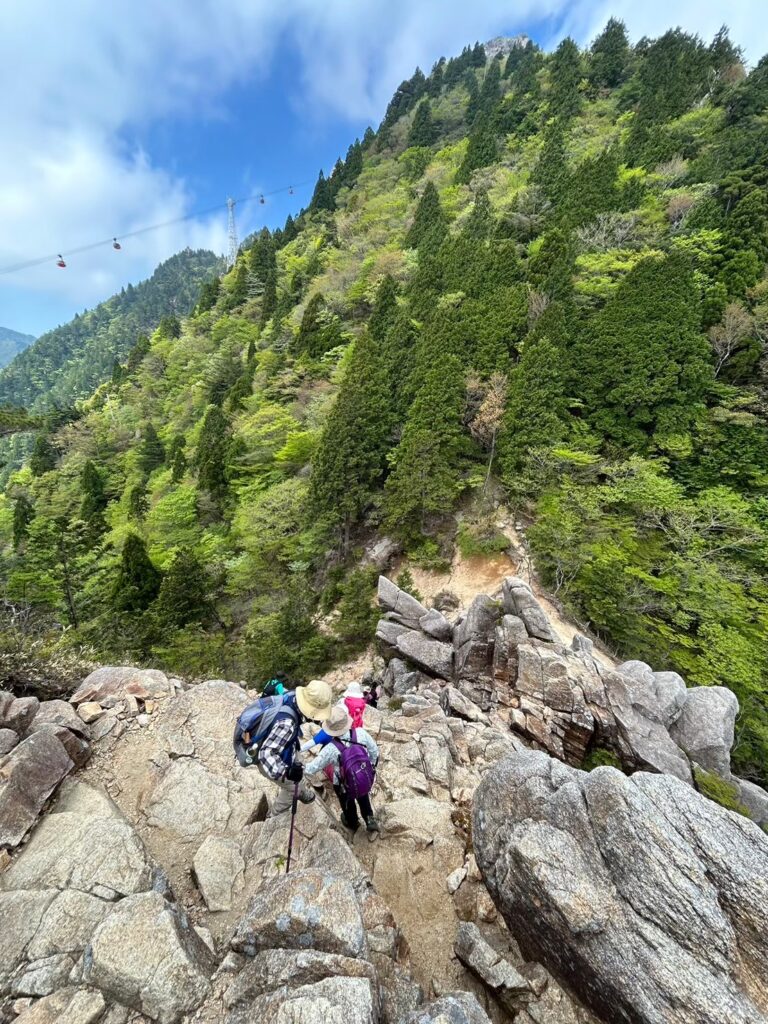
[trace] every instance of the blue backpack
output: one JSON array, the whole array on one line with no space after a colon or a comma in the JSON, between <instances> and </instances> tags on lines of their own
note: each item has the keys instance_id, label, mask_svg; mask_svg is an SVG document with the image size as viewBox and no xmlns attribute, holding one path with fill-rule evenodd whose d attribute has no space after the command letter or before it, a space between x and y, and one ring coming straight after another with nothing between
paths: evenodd
<instances>
[{"instance_id":1,"label":"blue backpack","mask_svg":"<svg viewBox=\"0 0 768 1024\"><path fill-rule=\"evenodd\" d=\"M298 711L289 699L289 694L279 696L262 697L246 707L238 718L235 728L233 740L235 754L240 765L246 767L255 764L259 748L270 732L278 717L289 717L294 721L296 735L298 735L300 724Z\"/></svg>"}]
</instances>

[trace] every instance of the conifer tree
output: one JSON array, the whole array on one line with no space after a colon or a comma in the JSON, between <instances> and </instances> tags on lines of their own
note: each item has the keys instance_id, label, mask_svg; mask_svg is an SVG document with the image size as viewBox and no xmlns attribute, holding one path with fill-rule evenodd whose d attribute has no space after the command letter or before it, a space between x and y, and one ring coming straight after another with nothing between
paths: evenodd
<instances>
[{"instance_id":1,"label":"conifer tree","mask_svg":"<svg viewBox=\"0 0 768 1024\"><path fill-rule=\"evenodd\" d=\"M103 514L108 501L104 488L104 482L101 474L92 460L87 460L83 466L80 478L80 487L83 496L80 511L81 518L88 525L90 534L92 538L103 532L106 527Z\"/></svg>"},{"instance_id":2,"label":"conifer tree","mask_svg":"<svg viewBox=\"0 0 768 1024\"><path fill-rule=\"evenodd\" d=\"M13 543L15 548L18 548L27 537L29 533L29 526L34 516L34 506L26 495L22 493L16 497L14 504L13 521Z\"/></svg>"},{"instance_id":3,"label":"conifer tree","mask_svg":"<svg viewBox=\"0 0 768 1024\"><path fill-rule=\"evenodd\" d=\"M364 150L369 149L374 142L376 137L375 133L371 126L368 126L365 131L362 142L362 146Z\"/></svg>"},{"instance_id":4,"label":"conifer tree","mask_svg":"<svg viewBox=\"0 0 768 1024\"><path fill-rule=\"evenodd\" d=\"M137 534L129 533L123 546L120 564L112 593L112 602L115 610L123 612L140 612L146 610L156 598L160 589L161 576L148 555L144 541Z\"/></svg>"},{"instance_id":5,"label":"conifer tree","mask_svg":"<svg viewBox=\"0 0 768 1024\"><path fill-rule=\"evenodd\" d=\"M349 148L347 152L343 167L342 178L343 184L348 187L352 187L357 180L363 168L363 151L362 146L359 140L356 140Z\"/></svg>"},{"instance_id":6,"label":"conifer tree","mask_svg":"<svg viewBox=\"0 0 768 1024\"><path fill-rule=\"evenodd\" d=\"M134 519L138 521L142 521L148 509L148 504L146 486L142 483L138 483L132 487L128 497L128 503L129 515Z\"/></svg>"},{"instance_id":7,"label":"conifer tree","mask_svg":"<svg viewBox=\"0 0 768 1024\"><path fill-rule=\"evenodd\" d=\"M549 122L543 133L543 143L540 155L531 175L531 182L539 187L547 200L555 207L563 200L568 186L568 172L565 143L565 132L562 120L557 119Z\"/></svg>"},{"instance_id":8,"label":"conifer tree","mask_svg":"<svg viewBox=\"0 0 768 1024\"><path fill-rule=\"evenodd\" d=\"M409 385L413 371L418 334L410 312L405 306L398 310L393 322L387 332L382 345L382 359L386 378L389 388L389 399L395 421L403 422L413 397L412 389Z\"/></svg>"},{"instance_id":9,"label":"conifer tree","mask_svg":"<svg viewBox=\"0 0 768 1024\"><path fill-rule=\"evenodd\" d=\"M471 69L465 72L464 83L468 94L468 98L465 116L467 124L471 127L474 123L478 115L480 107L480 92L475 72Z\"/></svg>"},{"instance_id":10,"label":"conifer tree","mask_svg":"<svg viewBox=\"0 0 768 1024\"><path fill-rule=\"evenodd\" d=\"M706 390L712 379L711 353L706 338L699 332L700 316L698 294L691 271L680 256L649 257L639 262L620 284L614 295L583 330L574 348L574 388L595 428L613 443L639 451L647 449L654 434L680 434L690 427L699 410Z\"/></svg>"},{"instance_id":11,"label":"conifer tree","mask_svg":"<svg viewBox=\"0 0 768 1024\"><path fill-rule=\"evenodd\" d=\"M233 285L227 297L226 304L226 309L233 309L245 302L248 296L248 265L245 255L239 256L235 267Z\"/></svg>"},{"instance_id":12,"label":"conifer tree","mask_svg":"<svg viewBox=\"0 0 768 1024\"><path fill-rule=\"evenodd\" d=\"M287 245L297 237L298 231L295 221L291 214L288 214L285 224L282 230L282 242L283 246Z\"/></svg>"},{"instance_id":13,"label":"conifer tree","mask_svg":"<svg viewBox=\"0 0 768 1024\"><path fill-rule=\"evenodd\" d=\"M334 206L333 196L329 184L329 180L325 178L322 168L319 173L318 178L309 207L310 211L332 210Z\"/></svg>"},{"instance_id":14,"label":"conifer tree","mask_svg":"<svg viewBox=\"0 0 768 1024\"><path fill-rule=\"evenodd\" d=\"M444 73L446 62L445 57L440 57L433 67L430 75L427 81L427 92L430 97L437 98L440 94L444 80Z\"/></svg>"},{"instance_id":15,"label":"conifer tree","mask_svg":"<svg viewBox=\"0 0 768 1024\"><path fill-rule=\"evenodd\" d=\"M123 367L118 359L116 357L113 361L111 377L111 384L115 387L119 387L124 378L124 372Z\"/></svg>"},{"instance_id":16,"label":"conifer tree","mask_svg":"<svg viewBox=\"0 0 768 1024\"><path fill-rule=\"evenodd\" d=\"M151 346L149 338L145 335L139 335L135 343L129 352L126 367L127 376L133 374L140 366L145 356L149 353Z\"/></svg>"},{"instance_id":17,"label":"conifer tree","mask_svg":"<svg viewBox=\"0 0 768 1024\"><path fill-rule=\"evenodd\" d=\"M39 477L55 468L58 456L58 451L44 434L38 434L30 457L29 466L34 477Z\"/></svg>"},{"instance_id":18,"label":"conifer tree","mask_svg":"<svg viewBox=\"0 0 768 1024\"><path fill-rule=\"evenodd\" d=\"M371 335L379 344L383 343L385 337L395 318L397 311L397 300L398 290L397 285L393 278L388 273L382 280L378 288L374 305L368 324L368 329Z\"/></svg>"},{"instance_id":19,"label":"conifer tree","mask_svg":"<svg viewBox=\"0 0 768 1024\"><path fill-rule=\"evenodd\" d=\"M550 63L550 85L549 110L551 115L567 119L574 117L578 113L581 104L579 89L582 73L581 58L577 45L570 37L565 37L561 42L552 56Z\"/></svg>"},{"instance_id":20,"label":"conifer tree","mask_svg":"<svg viewBox=\"0 0 768 1024\"><path fill-rule=\"evenodd\" d=\"M491 116L481 111L478 115L469 138L468 146L463 160L456 175L457 183L468 183L474 170L487 166L496 160L498 153L496 133Z\"/></svg>"},{"instance_id":21,"label":"conifer tree","mask_svg":"<svg viewBox=\"0 0 768 1024\"><path fill-rule=\"evenodd\" d=\"M195 458L195 464L198 475L198 486L209 493L215 501L221 502L226 494L228 482L228 459L231 440L229 422L219 406L208 406L203 422Z\"/></svg>"},{"instance_id":22,"label":"conifer tree","mask_svg":"<svg viewBox=\"0 0 768 1024\"><path fill-rule=\"evenodd\" d=\"M157 627L164 632L171 632L182 628L192 623L204 623L211 617L212 609L209 594L211 583L208 575L200 561L189 551L178 551L161 581L157 598L152 610Z\"/></svg>"},{"instance_id":23,"label":"conifer tree","mask_svg":"<svg viewBox=\"0 0 768 1024\"><path fill-rule=\"evenodd\" d=\"M498 60L494 59L489 65L485 75L483 81L479 96L479 111L491 117L492 117L500 97L500 89L501 69Z\"/></svg>"},{"instance_id":24,"label":"conifer tree","mask_svg":"<svg viewBox=\"0 0 768 1024\"><path fill-rule=\"evenodd\" d=\"M263 228L259 233L250 250L250 269L259 281L264 283L270 274L276 271L275 244L269 229ZM286 220L286 230L289 224Z\"/></svg>"},{"instance_id":25,"label":"conifer tree","mask_svg":"<svg viewBox=\"0 0 768 1024\"><path fill-rule=\"evenodd\" d=\"M179 339L181 332L181 323L177 316L169 314L162 317L158 326L158 332L167 339Z\"/></svg>"},{"instance_id":26,"label":"conifer tree","mask_svg":"<svg viewBox=\"0 0 768 1024\"><path fill-rule=\"evenodd\" d=\"M463 229L463 233L466 237L477 240L485 240L489 238L493 229L493 214L487 191L483 190L477 193L472 209Z\"/></svg>"},{"instance_id":27,"label":"conifer tree","mask_svg":"<svg viewBox=\"0 0 768 1024\"><path fill-rule=\"evenodd\" d=\"M436 249L445 236L447 229L447 224L437 191L431 180L426 186L417 204L413 222L405 238L405 245L409 248L420 248L424 246L430 249Z\"/></svg>"},{"instance_id":28,"label":"conifer tree","mask_svg":"<svg viewBox=\"0 0 768 1024\"><path fill-rule=\"evenodd\" d=\"M321 293L316 293L308 302L304 312L299 330L292 347L297 354L306 355L313 359L318 359L331 349L343 343L343 339L338 321L335 317L331 317L326 310L325 300Z\"/></svg>"},{"instance_id":29,"label":"conifer tree","mask_svg":"<svg viewBox=\"0 0 768 1024\"><path fill-rule=\"evenodd\" d=\"M625 77L630 56L630 49L625 25L621 20L611 17L603 30L591 45L589 79L591 85L596 88L616 88Z\"/></svg>"},{"instance_id":30,"label":"conifer tree","mask_svg":"<svg viewBox=\"0 0 768 1024\"><path fill-rule=\"evenodd\" d=\"M183 477L186 471L187 466L187 462L185 454L185 439L183 434L176 434L173 439L167 450L166 459L166 464L172 471L172 481L177 484Z\"/></svg>"},{"instance_id":31,"label":"conifer tree","mask_svg":"<svg viewBox=\"0 0 768 1024\"><path fill-rule=\"evenodd\" d=\"M447 355L430 369L410 409L401 440L392 456L393 469L385 487L385 506L388 527L404 539L414 540L424 528L430 515L449 513L459 492L460 463L463 446L462 419L464 404L464 384L461 364L456 356Z\"/></svg>"},{"instance_id":32,"label":"conifer tree","mask_svg":"<svg viewBox=\"0 0 768 1024\"><path fill-rule=\"evenodd\" d=\"M316 515L341 534L344 550L348 548L350 530L363 514L383 476L391 430L389 390L378 343L368 334L364 334L355 343L349 366L330 414L313 460L310 484L310 504Z\"/></svg>"},{"instance_id":33,"label":"conifer tree","mask_svg":"<svg viewBox=\"0 0 768 1024\"><path fill-rule=\"evenodd\" d=\"M220 277L215 277L211 281L205 282L201 285L199 298L196 307L196 313L202 313L214 308L220 292Z\"/></svg>"},{"instance_id":34,"label":"conifer tree","mask_svg":"<svg viewBox=\"0 0 768 1024\"><path fill-rule=\"evenodd\" d=\"M540 88L537 76L537 71L541 57L533 43L530 40L522 50L509 75L511 83L516 93L523 95L532 94L538 95Z\"/></svg>"},{"instance_id":35,"label":"conifer tree","mask_svg":"<svg viewBox=\"0 0 768 1024\"><path fill-rule=\"evenodd\" d=\"M573 295L573 279L575 271L575 252L572 239L568 231L560 227L544 234L541 243L529 260L527 277L531 285L538 291L547 296L550 301L569 302Z\"/></svg>"},{"instance_id":36,"label":"conifer tree","mask_svg":"<svg viewBox=\"0 0 768 1024\"><path fill-rule=\"evenodd\" d=\"M510 372L508 398L502 434L499 440L499 457L505 477L511 482L535 449L551 446L565 437L567 415L563 369L565 358L564 350L546 336L526 342L520 362Z\"/></svg>"},{"instance_id":37,"label":"conifer tree","mask_svg":"<svg viewBox=\"0 0 768 1024\"><path fill-rule=\"evenodd\" d=\"M262 304L260 318L260 326L263 328L274 314L277 307L277 273L274 269L269 271L266 278L262 295Z\"/></svg>"},{"instance_id":38,"label":"conifer tree","mask_svg":"<svg viewBox=\"0 0 768 1024\"><path fill-rule=\"evenodd\" d=\"M476 42L471 51L471 66L481 68L485 66L486 60L486 56L485 49L482 43Z\"/></svg>"},{"instance_id":39,"label":"conifer tree","mask_svg":"<svg viewBox=\"0 0 768 1024\"><path fill-rule=\"evenodd\" d=\"M431 107L428 99L423 99L417 108L408 135L407 146L429 147L436 141L437 131L432 118Z\"/></svg>"},{"instance_id":40,"label":"conifer tree","mask_svg":"<svg viewBox=\"0 0 768 1024\"><path fill-rule=\"evenodd\" d=\"M152 423L148 422L144 431L143 440L139 452L138 464L143 473L149 475L157 468L163 465L165 461L165 449Z\"/></svg>"}]
</instances>

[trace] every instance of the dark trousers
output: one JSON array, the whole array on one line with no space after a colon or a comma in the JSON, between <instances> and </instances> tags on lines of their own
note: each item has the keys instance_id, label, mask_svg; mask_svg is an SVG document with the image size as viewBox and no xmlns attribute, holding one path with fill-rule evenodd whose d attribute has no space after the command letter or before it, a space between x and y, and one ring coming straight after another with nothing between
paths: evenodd
<instances>
[{"instance_id":1,"label":"dark trousers","mask_svg":"<svg viewBox=\"0 0 768 1024\"><path fill-rule=\"evenodd\" d=\"M364 820L373 815L372 807L369 795L366 795L357 799L350 797L348 793L338 784L334 784L334 788L341 807L342 813L348 824L353 827L359 825L358 806Z\"/></svg>"}]
</instances>

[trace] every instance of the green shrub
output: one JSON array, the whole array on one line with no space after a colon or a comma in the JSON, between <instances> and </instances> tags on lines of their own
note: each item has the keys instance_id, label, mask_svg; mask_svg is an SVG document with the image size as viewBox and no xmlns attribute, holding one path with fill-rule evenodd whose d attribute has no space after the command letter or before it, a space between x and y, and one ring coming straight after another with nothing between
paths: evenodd
<instances>
[{"instance_id":1,"label":"green shrub","mask_svg":"<svg viewBox=\"0 0 768 1024\"><path fill-rule=\"evenodd\" d=\"M396 578L396 583L399 588L413 597L418 601L423 601L423 597L416 587L412 574L408 568L404 568Z\"/></svg>"},{"instance_id":2,"label":"green shrub","mask_svg":"<svg viewBox=\"0 0 768 1024\"><path fill-rule=\"evenodd\" d=\"M510 541L502 532L493 527L489 529L478 529L474 524L463 522L458 526L457 543L462 556L466 558L480 556L491 556L501 553L509 547Z\"/></svg>"},{"instance_id":3,"label":"green shrub","mask_svg":"<svg viewBox=\"0 0 768 1024\"><path fill-rule=\"evenodd\" d=\"M613 767L621 771L624 771L621 761L616 754L606 748L597 746L590 749L585 756L581 766L582 770L589 772L596 768L606 766Z\"/></svg>"},{"instance_id":4,"label":"green shrub","mask_svg":"<svg viewBox=\"0 0 768 1024\"><path fill-rule=\"evenodd\" d=\"M388 710L395 711L400 710L402 707L404 702L404 698L399 696L390 698L388 705Z\"/></svg>"},{"instance_id":5,"label":"green shrub","mask_svg":"<svg viewBox=\"0 0 768 1024\"><path fill-rule=\"evenodd\" d=\"M740 814L750 818L749 809L739 801L739 791L736 785L725 780L714 774L703 769L698 766L694 766L694 777L697 789L703 795L727 809Z\"/></svg>"}]
</instances>

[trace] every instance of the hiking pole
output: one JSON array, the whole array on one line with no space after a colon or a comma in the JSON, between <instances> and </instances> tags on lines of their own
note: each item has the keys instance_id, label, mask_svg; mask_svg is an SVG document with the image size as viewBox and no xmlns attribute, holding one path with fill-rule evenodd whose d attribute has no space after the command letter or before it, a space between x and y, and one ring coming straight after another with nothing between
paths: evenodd
<instances>
[{"instance_id":1,"label":"hiking pole","mask_svg":"<svg viewBox=\"0 0 768 1024\"><path fill-rule=\"evenodd\" d=\"M293 846L294 832L294 827L298 801L299 789L299 784L297 781L294 785L291 810L291 822L290 826L288 851L286 865L286 874L289 874Z\"/></svg>"}]
</instances>

